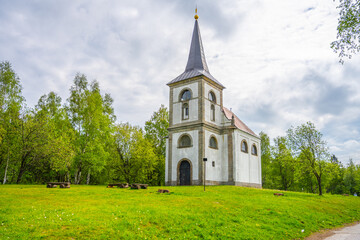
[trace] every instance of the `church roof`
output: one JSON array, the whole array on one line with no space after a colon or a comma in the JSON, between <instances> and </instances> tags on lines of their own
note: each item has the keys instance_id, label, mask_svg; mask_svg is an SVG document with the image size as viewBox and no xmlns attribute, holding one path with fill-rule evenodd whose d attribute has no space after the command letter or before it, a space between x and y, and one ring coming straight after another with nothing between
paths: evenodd
<instances>
[{"instance_id":1,"label":"church roof","mask_svg":"<svg viewBox=\"0 0 360 240\"><path fill-rule=\"evenodd\" d=\"M258 137L251 129L236 116L233 112L228 109L224 107L222 108L225 115L228 120L231 120L234 115L234 125L239 129L252 135L256 137Z\"/></svg>"},{"instance_id":2,"label":"church roof","mask_svg":"<svg viewBox=\"0 0 360 240\"><path fill-rule=\"evenodd\" d=\"M197 18L196 17L192 38L189 55L187 64L184 72L180 75L167 84L169 85L187 79L194 77L203 75L222 87L222 88L226 88L222 84L215 79L210 73L207 65L204 52Z\"/></svg>"}]
</instances>

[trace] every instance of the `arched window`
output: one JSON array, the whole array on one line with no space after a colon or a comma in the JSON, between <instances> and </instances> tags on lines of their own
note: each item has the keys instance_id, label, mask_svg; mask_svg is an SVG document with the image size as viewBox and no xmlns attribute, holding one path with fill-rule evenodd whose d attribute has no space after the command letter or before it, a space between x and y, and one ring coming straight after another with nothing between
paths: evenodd
<instances>
[{"instance_id":1,"label":"arched window","mask_svg":"<svg viewBox=\"0 0 360 240\"><path fill-rule=\"evenodd\" d=\"M252 151L251 149L252 155L256 155L257 157L257 149L255 144L252 145Z\"/></svg>"},{"instance_id":2,"label":"arched window","mask_svg":"<svg viewBox=\"0 0 360 240\"><path fill-rule=\"evenodd\" d=\"M208 97L210 101L216 103L216 98L215 94L211 91L210 90Z\"/></svg>"},{"instance_id":3,"label":"arched window","mask_svg":"<svg viewBox=\"0 0 360 240\"><path fill-rule=\"evenodd\" d=\"M182 108L182 119L184 120L189 119L189 107L188 103L183 103Z\"/></svg>"},{"instance_id":4,"label":"arched window","mask_svg":"<svg viewBox=\"0 0 360 240\"><path fill-rule=\"evenodd\" d=\"M180 101L187 101L191 99L191 92L189 90L185 90L181 93L180 97Z\"/></svg>"},{"instance_id":5,"label":"arched window","mask_svg":"<svg viewBox=\"0 0 360 240\"><path fill-rule=\"evenodd\" d=\"M241 144L241 151L245 153L248 153L248 146L246 141L244 139Z\"/></svg>"},{"instance_id":6,"label":"arched window","mask_svg":"<svg viewBox=\"0 0 360 240\"><path fill-rule=\"evenodd\" d=\"M211 121L215 121L215 107L213 103L211 106L210 113L210 115Z\"/></svg>"},{"instance_id":7,"label":"arched window","mask_svg":"<svg viewBox=\"0 0 360 240\"><path fill-rule=\"evenodd\" d=\"M179 140L178 145L180 147L191 147L192 143L191 144L191 139L189 135L182 135Z\"/></svg>"},{"instance_id":8,"label":"arched window","mask_svg":"<svg viewBox=\"0 0 360 240\"><path fill-rule=\"evenodd\" d=\"M215 137L213 135L211 138L210 136L209 147L212 148L217 149L218 147L217 141Z\"/></svg>"}]
</instances>

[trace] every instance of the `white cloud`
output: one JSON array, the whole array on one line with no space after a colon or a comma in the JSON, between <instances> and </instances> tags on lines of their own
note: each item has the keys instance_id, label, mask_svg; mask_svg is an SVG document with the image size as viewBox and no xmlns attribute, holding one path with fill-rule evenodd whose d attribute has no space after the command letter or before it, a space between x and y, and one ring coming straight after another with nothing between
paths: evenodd
<instances>
[{"instance_id":1,"label":"white cloud","mask_svg":"<svg viewBox=\"0 0 360 240\"><path fill-rule=\"evenodd\" d=\"M330 48L330 42L336 39L337 10L334 1L287 1L273 0L241 1L210 1L198 0L199 21L206 57L211 73L228 88L224 90L224 105L232 108L245 123L256 132L266 131L272 138L284 134L288 128L308 121L314 122L328 140L331 151L343 161L347 161L349 156L360 163L360 148L349 143L360 141L360 105L359 56L340 66L337 56ZM98 2L94 1L73 1L51 2L45 1L3 1L0 16L0 60L9 60L22 80L23 92L29 106L34 106L41 95L55 90L65 101L76 72L87 74L89 80L97 79L103 92L109 92L114 99L114 106L119 121L127 121L141 126L161 104L168 105L168 82L183 72L187 60L193 24L194 1L135 0Z\"/></svg>"}]
</instances>

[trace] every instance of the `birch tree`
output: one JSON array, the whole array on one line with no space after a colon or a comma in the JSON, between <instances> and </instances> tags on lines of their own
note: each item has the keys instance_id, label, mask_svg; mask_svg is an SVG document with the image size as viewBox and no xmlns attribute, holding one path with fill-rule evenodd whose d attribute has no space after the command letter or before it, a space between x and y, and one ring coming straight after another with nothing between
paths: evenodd
<instances>
[{"instance_id":1,"label":"birch tree","mask_svg":"<svg viewBox=\"0 0 360 240\"><path fill-rule=\"evenodd\" d=\"M158 180L156 185L164 185L165 181L165 162L166 142L166 138L168 134L169 120L169 113L167 108L162 104L158 111L154 112L150 120L146 121L145 126L145 138L149 140L152 144L156 152L157 158L157 168L155 169Z\"/></svg>"},{"instance_id":2,"label":"birch tree","mask_svg":"<svg viewBox=\"0 0 360 240\"><path fill-rule=\"evenodd\" d=\"M344 63L344 57L351 58L352 56L360 51L360 0L339 0L339 4L337 7L339 10L339 14L337 30L337 40L331 43L331 48L339 54L340 62Z\"/></svg>"},{"instance_id":3,"label":"birch tree","mask_svg":"<svg viewBox=\"0 0 360 240\"><path fill-rule=\"evenodd\" d=\"M272 149L273 158L272 165L273 172L272 174L276 182L280 189L287 190L293 185L294 181L294 173L296 169L296 164L291 154L291 152L287 145L288 145L287 139L284 137L278 137L274 139L275 146Z\"/></svg>"},{"instance_id":4,"label":"birch tree","mask_svg":"<svg viewBox=\"0 0 360 240\"><path fill-rule=\"evenodd\" d=\"M1 139L0 144L0 166L2 166L3 171L3 185L7 182L9 167L14 167L16 164L17 157L15 156L17 152L17 144L19 140L19 136L18 132L20 125L20 113L24 100L21 94L22 86L21 88L20 80L12 68L10 62L1 62L0 65L0 129L2 141Z\"/></svg>"},{"instance_id":5,"label":"birch tree","mask_svg":"<svg viewBox=\"0 0 360 240\"><path fill-rule=\"evenodd\" d=\"M48 141L47 148L43 150L47 163L51 169L59 174L63 173L62 179L66 181L70 181L70 167L71 167L74 155L74 149L72 144L72 140L74 136L74 132L65 110L62 106L61 99L56 93L50 92L49 94L41 96L36 107L36 114L38 118L45 118L44 127L46 128Z\"/></svg>"},{"instance_id":6,"label":"birch tree","mask_svg":"<svg viewBox=\"0 0 360 240\"><path fill-rule=\"evenodd\" d=\"M141 128L132 126L128 123L117 124L115 128L114 139L113 158L110 164L110 167L113 171L111 178L118 181L124 181L130 183L140 182L144 183L148 183L156 186L158 182L158 177L156 169L160 168L157 156L151 142L146 139Z\"/></svg>"},{"instance_id":7,"label":"birch tree","mask_svg":"<svg viewBox=\"0 0 360 240\"><path fill-rule=\"evenodd\" d=\"M328 152L327 148L326 143L322 138L322 134L316 129L313 123L309 122L305 123L295 128L294 126L287 131L287 135L293 151L293 154L301 160L300 164L304 167L302 168L305 172L308 171L316 178L318 190L319 195L322 195L322 182L323 176L326 170L326 164L330 158Z\"/></svg>"},{"instance_id":8,"label":"birch tree","mask_svg":"<svg viewBox=\"0 0 360 240\"><path fill-rule=\"evenodd\" d=\"M271 159L270 140L269 136L265 133L261 131L259 135L261 139L261 159L262 179L262 184L264 188L268 188L271 186L271 182L270 179L272 174L271 173Z\"/></svg>"},{"instance_id":9,"label":"birch tree","mask_svg":"<svg viewBox=\"0 0 360 240\"><path fill-rule=\"evenodd\" d=\"M68 103L67 110L70 121L76 133L75 134L74 146L75 150L74 164L75 174L75 183L79 184L84 178L82 173L86 172L86 183L89 184L91 179L91 175L100 173L104 168L109 154L106 150L107 143L109 143L112 130L113 121L115 120L115 116L113 115L112 102L110 95L101 96L100 90L98 82L94 81L90 84L89 84L85 75L77 74L74 79L74 84L70 90L70 96L68 99Z\"/></svg>"}]
</instances>

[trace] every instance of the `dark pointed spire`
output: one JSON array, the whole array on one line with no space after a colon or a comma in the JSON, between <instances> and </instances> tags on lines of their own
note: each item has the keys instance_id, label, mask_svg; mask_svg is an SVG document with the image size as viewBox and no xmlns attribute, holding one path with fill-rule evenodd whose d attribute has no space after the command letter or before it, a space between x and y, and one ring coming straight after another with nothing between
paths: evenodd
<instances>
[{"instance_id":1,"label":"dark pointed spire","mask_svg":"<svg viewBox=\"0 0 360 240\"><path fill-rule=\"evenodd\" d=\"M205 70L206 72L210 72L209 71L206 61L204 52L201 38L200 31L197 19L196 18L192 37L192 38L190 50L188 60L185 71L189 71L195 69L201 70Z\"/></svg>"},{"instance_id":2,"label":"dark pointed spire","mask_svg":"<svg viewBox=\"0 0 360 240\"><path fill-rule=\"evenodd\" d=\"M202 75L206 77L222 87L222 88L226 88L222 84L215 79L210 73L206 62L201 36L198 21L198 16L197 14L193 17L195 18L195 23L192 38L189 55L187 64L184 72L176 78L169 82L168 85L187 79ZM195 12L197 13L197 8Z\"/></svg>"}]
</instances>

